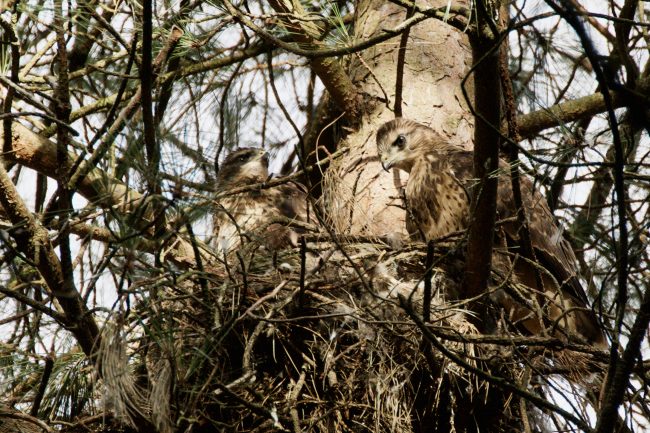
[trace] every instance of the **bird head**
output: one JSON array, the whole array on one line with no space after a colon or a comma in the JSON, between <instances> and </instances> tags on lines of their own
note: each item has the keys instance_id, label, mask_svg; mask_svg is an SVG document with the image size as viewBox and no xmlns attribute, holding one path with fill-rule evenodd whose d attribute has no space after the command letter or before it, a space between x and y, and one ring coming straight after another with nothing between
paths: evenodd
<instances>
[{"instance_id":1,"label":"bird head","mask_svg":"<svg viewBox=\"0 0 650 433\"><path fill-rule=\"evenodd\" d=\"M388 171L392 168L398 168L403 170L409 172L417 159L423 157L425 153L438 143L440 142L440 137L431 128L410 120L402 118L397 118L382 125L377 132L376 139L379 158L383 168Z\"/></svg>"},{"instance_id":2,"label":"bird head","mask_svg":"<svg viewBox=\"0 0 650 433\"><path fill-rule=\"evenodd\" d=\"M227 186L233 186L258 183L263 182L269 177L268 166L269 168L269 153L259 148L239 148L228 154L222 163L217 176L217 185L220 190Z\"/></svg>"}]
</instances>

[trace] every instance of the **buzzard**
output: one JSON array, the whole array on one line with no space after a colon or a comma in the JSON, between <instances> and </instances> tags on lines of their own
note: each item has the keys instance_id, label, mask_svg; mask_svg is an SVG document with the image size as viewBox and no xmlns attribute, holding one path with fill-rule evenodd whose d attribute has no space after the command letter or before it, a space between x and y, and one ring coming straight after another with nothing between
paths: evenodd
<instances>
[{"instance_id":1,"label":"buzzard","mask_svg":"<svg viewBox=\"0 0 650 433\"><path fill-rule=\"evenodd\" d=\"M497 207L497 226L495 231L492 269L497 273L512 280L529 293L520 293L518 300L536 300L539 310L528 301L528 307L501 292L498 301L503 305L513 321L521 323L532 334L542 333L542 323L550 324L561 333L579 337L589 342L604 346L605 340L593 311L587 307L588 301L576 274L576 258L569 244L563 237L545 201L529 179L523 178L521 184L523 205L527 216L532 247L538 267L516 253L521 250L512 189L508 164L500 159ZM399 118L386 123L379 128L376 135L379 158L384 169L398 168L409 173L405 193L407 212L407 230L412 238L431 240L469 228L471 191L477 184L473 176L473 152L449 143L429 127L404 118ZM538 316L530 308L538 310ZM543 287L538 286L540 279Z\"/></svg>"},{"instance_id":2,"label":"buzzard","mask_svg":"<svg viewBox=\"0 0 650 433\"><path fill-rule=\"evenodd\" d=\"M216 246L221 254L228 254L245 243L254 242L272 251L297 245L298 229L291 226L291 222L308 222L310 213L307 197L304 187L296 183L286 183L270 188L263 185L269 178L268 165L270 156L261 148L239 148L227 155L218 172L216 182L217 204L213 220Z\"/></svg>"}]
</instances>

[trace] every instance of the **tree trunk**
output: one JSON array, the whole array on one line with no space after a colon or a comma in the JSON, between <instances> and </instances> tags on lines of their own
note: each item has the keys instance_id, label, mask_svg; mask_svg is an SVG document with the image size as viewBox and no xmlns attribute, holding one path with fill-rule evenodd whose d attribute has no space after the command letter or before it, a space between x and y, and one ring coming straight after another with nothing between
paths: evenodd
<instances>
[{"instance_id":1,"label":"tree trunk","mask_svg":"<svg viewBox=\"0 0 650 433\"><path fill-rule=\"evenodd\" d=\"M352 56L350 68L351 77L362 92L379 101L372 111L364 114L359 130L349 135L343 144L351 150L335 163L327 173L324 180L324 205L338 233L377 236L385 236L402 239L406 236L404 208L401 201L399 187L406 183L407 175L402 172L387 173L383 171L376 155L375 132L381 124L395 117L394 108L400 39L395 38ZM405 52L402 104L403 116L430 126L453 143L471 148L474 121L462 93L461 84L471 65L471 50L467 36L456 29L438 20L429 19L411 28ZM354 26L357 39L365 39L405 21L407 10L392 3L373 0L362 0L358 2L356 22ZM447 1L431 1L426 6L445 6ZM471 99L473 91L469 80L466 86Z\"/></svg>"}]
</instances>

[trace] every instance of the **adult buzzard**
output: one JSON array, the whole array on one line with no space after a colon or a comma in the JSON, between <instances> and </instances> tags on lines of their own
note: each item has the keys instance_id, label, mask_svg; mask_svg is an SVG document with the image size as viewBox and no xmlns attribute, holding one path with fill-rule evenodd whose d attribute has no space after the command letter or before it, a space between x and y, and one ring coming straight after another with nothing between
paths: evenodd
<instances>
[{"instance_id":1,"label":"adult buzzard","mask_svg":"<svg viewBox=\"0 0 650 433\"><path fill-rule=\"evenodd\" d=\"M587 307L588 302L576 273L576 258L569 244L564 238L543 198L528 179L521 179L522 199L529 226L532 247L539 267L517 253L521 251L516 214L508 164L500 159L497 207L497 227L495 231L492 269L501 275L523 285L528 293L520 293L520 300L530 301L527 307L502 293L497 299L506 309L513 321L522 323L528 331L537 334L542 333L542 326L551 326L563 333L577 335L590 342L605 346L605 340L593 311ZM430 128L410 120L399 118L383 124L377 132L378 152L383 169L398 168L410 173L405 190L407 210L407 229L411 237L430 240L469 228L471 189L478 185L473 176L473 152L450 144ZM536 301L540 309L532 308ZM538 284L541 278L542 288Z\"/></svg>"},{"instance_id":2,"label":"adult buzzard","mask_svg":"<svg viewBox=\"0 0 650 433\"><path fill-rule=\"evenodd\" d=\"M297 229L292 227L292 222L308 222L310 215L307 195L303 187L294 183L286 183L270 188L263 185L269 178L268 166L270 157L264 150L257 148L239 148L228 155L222 163L217 175L216 186L217 199L213 221L216 246L221 254L228 254L243 244L253 242L272 251L296 245L298 237Z\"/></svg>"}]
</instances>

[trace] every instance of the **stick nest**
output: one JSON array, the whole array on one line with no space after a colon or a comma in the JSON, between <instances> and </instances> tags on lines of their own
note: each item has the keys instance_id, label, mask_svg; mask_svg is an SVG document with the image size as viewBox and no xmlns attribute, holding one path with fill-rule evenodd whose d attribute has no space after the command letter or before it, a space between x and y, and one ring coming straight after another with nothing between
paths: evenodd
<instances>
[{"instance_id":1,"label":"stick nest","mask_svg":"<svg viewBox=\"0 0 650 433\"><path fill-rule=\"evenodd\" d=\"M447 359L427 341L415 317L422 317L426 250L423 245L394 250L381 243L320 241L276 253L260 249L245 248L226 260L216 260L201 271L183 272L173 268L164 274L145 278L131 289L139 301L128 316L120 315L105 327L102 351L102 370L107 408L128 422L135 410L146 417L161 431L228 432L304 431L317 432L358 432L471 431L482 425L481 431L509 431L520 428L516 405L510 406L511 395L480 380L477 376ZM441 340L445 347L471 365L515 380L524 375L519 363L504 363L500 348L463 341L463 337L479 335L468 319L470 314L451 298L461 278L462 266L452 250L441 247L435 251L431 282L432 307L427 327L457 335L457 339Z\"/></svg>"}]
</instances>

